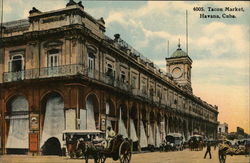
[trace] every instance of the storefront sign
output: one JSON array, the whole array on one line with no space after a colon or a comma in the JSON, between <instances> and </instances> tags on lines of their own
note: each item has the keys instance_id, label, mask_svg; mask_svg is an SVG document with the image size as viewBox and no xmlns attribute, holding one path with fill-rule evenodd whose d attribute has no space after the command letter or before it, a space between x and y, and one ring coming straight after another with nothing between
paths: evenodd
<instances>
[{"instance_id":1,"label":"storefront sign","mask_svg":"<svg viewBox=\"0 0 250 163\"><path fill-rule=\"evenodd\" d=\"M105 115L101 115L101 130L104 131L106 130L106 119Z\"/></svg>"},{"instance_id":2,"label":"storefront sign","mask_svg":"<svg viewBox=\"0 0 250 163\"><path fill-rule=\"evenodd\" d=\"M31 113L30 116L30 130L33 131L38 131L39 129L39 114Z\"/></svg>"},{"instance_id":3,"label":"storefront sign","mask_svg":"<svg viewBox=\"0 0 250 163\"><path fill-rule=\"evenodd\" d=\"M32 152L37 152L38 150L38 133L29 133L29 151Z\"/></svg>"}]
</instances>

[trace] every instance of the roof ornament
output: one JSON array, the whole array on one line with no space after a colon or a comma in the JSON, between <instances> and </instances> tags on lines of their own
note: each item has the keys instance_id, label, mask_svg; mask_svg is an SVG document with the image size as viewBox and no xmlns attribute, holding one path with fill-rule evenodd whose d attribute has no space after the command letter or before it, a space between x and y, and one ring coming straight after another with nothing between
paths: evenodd
<instances>
[{"instance_id":1,"label":"roof ornament","mask_svg":"<svg viewBox=\"0 0 250 163\"><path fill-rule=\"evenodd\" d=\"M34 7L33 6L32 10L29 11L29 14L37 13L41 13L41 11Z\"/></svg>"},{"instance_id":2,"label":"roof ornament","mask_svg":"<svg viewBox=\"0 0 250 163\"><path fill-rule=\"evenodd\" d=\"M73 5L74 5L78 4L73 0L69 0L69 1L66 5L66 7Z\"/></svg>"},{"instance_id":3,"label":"roof ornament","mask_svg":"<svg viewBox=\"0 0 250 163\"><path fill-rule=\"evenodd\" d=\"M80 7L84 8L83 4L82 6L82 1L79 1L78 4Z\"/></svg>"},{"instance_id":4,"label":"roof ornament","mask_svg":"<svg viewBox=\"0 0 250 163\"><path fill-rule=\"evenodd\" d=\"M114 37L115 37L114 41L118 42L120 39L120 34L115 34Z\"/></svg>"},{"instance_id":5,"label":"roof ornament","mask_svg":"<svg viewBox=\"0 0 250 163\"><path fill-rule=\"evenodd\" d=\"M177 50L183 50L179 47L181 46L180 42L180 38L179 37L178 48Z\"/></svg>"}]
</instances>

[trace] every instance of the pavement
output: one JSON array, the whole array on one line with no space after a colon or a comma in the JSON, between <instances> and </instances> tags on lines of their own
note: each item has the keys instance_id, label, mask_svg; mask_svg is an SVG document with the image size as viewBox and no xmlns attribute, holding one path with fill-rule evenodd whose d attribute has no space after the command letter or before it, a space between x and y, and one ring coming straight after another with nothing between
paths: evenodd
<instances>
[{"instance_id":1,"label":"pavement","mask_svg":"<svg viewBox=\"0 0 250 163\"><path fill-rule=\"evenodd\" d=\"M211 158L210 160L208 156L205 160L204 158L205 150L201 151L197 151L183 150L185 151L165 152L150 152L134 154L133 153L131 163L219 163L218 156L218 151L216 150L212 150L212 160ZM82 159L70 159L66 157L52 156L41 156L9 155L2 155L4 156L0 156L0 163L84 163L86 162ZM232 156L227 156L226 161L226 163L250 163L250 158L249 156L241 155L237 155ZM120 161L114 161L110 158L109 158L104 162L107 163L120 163ZM89 163L94 163L94 161L89 159Z\"/></svg>"}]
</instances>

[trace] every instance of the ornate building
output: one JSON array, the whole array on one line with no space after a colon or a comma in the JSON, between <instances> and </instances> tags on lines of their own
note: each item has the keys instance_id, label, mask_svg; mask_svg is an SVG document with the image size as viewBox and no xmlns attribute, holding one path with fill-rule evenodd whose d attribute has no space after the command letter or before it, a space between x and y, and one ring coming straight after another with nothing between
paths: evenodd
<instances>
[{"instance_id":1,"label":"ornate building","mask_svg":"<svg viewBox=\"0 0 250 163\"><path fill-rule=\"evenodd\" d=\"M121 39L120 35L116 34L114 40L105 35L105 22L102 18L96 19L84 11L84 6L71 0L64 9L46 12L42 12L35 8L31 10L28 19L9 22L3 24L3 31L1 36L0 53L0 146L2 153L16 153L39 152L40 148L49 138L56 137L62 145L62 131L66 129L99 129L105 131L107 126L111 126L118 133L131 138L139 149L146 147L149 143L158 147L165 134L176 132L183 134L186 139L195 133L202 134L207 137L216 137L218 122L217 123L218 108L207 103L192 93L191 80L191 69L192 61L188 54L181 50L180 45L170 58L166 58L167 73L162 72L154 63L146 58Z\"/></svg>"}]
</instances>

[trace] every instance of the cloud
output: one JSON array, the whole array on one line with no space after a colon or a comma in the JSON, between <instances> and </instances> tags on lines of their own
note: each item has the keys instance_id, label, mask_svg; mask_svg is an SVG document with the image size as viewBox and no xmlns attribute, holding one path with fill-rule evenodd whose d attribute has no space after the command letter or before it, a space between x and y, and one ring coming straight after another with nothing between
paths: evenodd
<instances>
[{"instance_id":1,"label":"cloud","mask_svg":"<svg viewBox=\"0 0 250 163\"><path fill-rule=\"evenodd\" d=\"M233 68L237 69L239 68L243 68L247 69L249 67L248 65L248 61L246 60L240 59L236 60L228 59L209 59L205 60L201 60L195 61L193 63L193 67L199 68L203 67L212 68L224 67L225 68Z\"/></svg>"},{"instance_id":2,"label":"cloud","mask_svg":"<svg viewBox=\"0 0 250 163\"><path fill-rule=\"evenodd\" d=\"M35 7L38 9L43 12L46 11L54 10L64 8L66 5L65 1L59 0L53 0L53 2L49 0L42 0L44 1L36 0L7 0L9 1L4 1L4 21L11 20L23 19L27 19L29 15L29 11L33 8L31 7Z\"/></svg>"}]
</instances>

